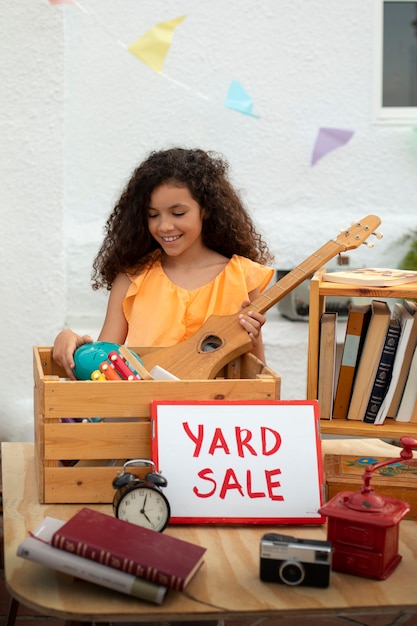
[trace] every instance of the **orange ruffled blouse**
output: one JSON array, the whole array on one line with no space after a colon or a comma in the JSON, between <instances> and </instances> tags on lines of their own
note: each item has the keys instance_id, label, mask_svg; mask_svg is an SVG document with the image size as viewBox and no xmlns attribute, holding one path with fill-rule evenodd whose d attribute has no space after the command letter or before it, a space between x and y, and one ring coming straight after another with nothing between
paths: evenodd
<instances>
[{"instance_id":1,"label":"orange ruffled blouse","mask_svg":"<svg viewBox=\"0 0 417 626\"><path fill-rule=\"evenodd\" d=\"M151 267L136 276L130 276L131 283L123 303L124 314L128 323L128 334L127 341L130 346L165 346L176 345L196 333L210 315L229 315L239 311L242 303L254 289L259 288L262 292L271 280L274 272L273 268L268 267L235 254L220 273L209 283L199 288L189 291L172 283L165 273L159 259L155 260Z\"/></svg>"}]
</instances>

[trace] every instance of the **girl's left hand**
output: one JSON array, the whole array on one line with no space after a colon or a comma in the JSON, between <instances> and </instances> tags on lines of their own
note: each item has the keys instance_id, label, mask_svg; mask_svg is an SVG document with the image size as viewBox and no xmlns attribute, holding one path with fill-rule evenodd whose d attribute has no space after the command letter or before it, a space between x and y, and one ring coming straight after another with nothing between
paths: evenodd
<instances>
[{"instance_id":1,"label":"girl's left hand","mask_svg":"<svg viewBox=\"0 0 417 626\"><path fill-rule=\"evenodd\" d=\"M266 320L265 316L258 312L249 309L247 312L239 314L239 320L241 325L248 333L251 339L254 346L258 345L257 344L257 340L261 337L261 329L264 324ZM242 303L241 308L244 309L250 306L251 302L250 300L246 300Z\"/></svg>"}]
</instances>

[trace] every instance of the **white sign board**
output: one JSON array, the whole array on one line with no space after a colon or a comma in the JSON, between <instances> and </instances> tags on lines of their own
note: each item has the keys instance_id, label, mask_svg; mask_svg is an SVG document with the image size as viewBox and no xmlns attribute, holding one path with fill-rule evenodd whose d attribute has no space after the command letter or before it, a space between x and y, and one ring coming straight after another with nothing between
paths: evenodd
<instances>
[{"instance_id":1,"label":"white sign board","mask_svg":"<svg viewBox=\"0 0 417 626\"><path fill-rule=\"evenodd\" d=\"M324 523L324 518L318 511L322 504L323 477L322 460L319 432L319 414L317 401L154 401L152 405L152 457L157 467L167 479L169 485L163 490L171 505L171 523L299 524Z\"/></svg>"}]
</instances>

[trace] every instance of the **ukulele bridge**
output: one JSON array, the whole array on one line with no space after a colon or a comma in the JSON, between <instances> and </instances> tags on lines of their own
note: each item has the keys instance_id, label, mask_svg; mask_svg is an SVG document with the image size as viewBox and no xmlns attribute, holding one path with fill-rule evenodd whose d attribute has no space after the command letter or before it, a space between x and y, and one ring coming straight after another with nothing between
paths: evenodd
<instances>
[{"instance_id":1,"label":"ukulele bridge","mask_svg":"<svg viewBox=\"0 0 417 626\"><path fill-rule=\"evenodd\" d=\"M213 334L209 334L204 337L201 342L198 349L198 353L202 353L211 352L219 349L224 345L224 341L219 337Z\"/></svg>"}]
</instances>

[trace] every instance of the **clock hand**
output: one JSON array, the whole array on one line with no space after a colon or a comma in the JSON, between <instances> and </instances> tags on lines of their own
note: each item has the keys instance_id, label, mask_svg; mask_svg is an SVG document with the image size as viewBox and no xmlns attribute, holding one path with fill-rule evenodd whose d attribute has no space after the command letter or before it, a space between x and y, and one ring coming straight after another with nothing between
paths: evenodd
<instances>
[{"instance_id":1,"label":"clock hand","mask_svg":"<svg viewBox=\"0 0 417 626\"><path fill-rule=\"evenodd\" d=\"M144 511L143 514L146 519L151 526L153 526L153 523L152 522L146 514Z\"/></svg>"},{"instance_id":2,"label":"clock hand","mask_svg":"<svg viewBox=\"0 0 417 626\"><path fill-rule=\"evenodd\" d=\"M147 497L148 494L146 494L144 499L142 507L140 511L140 513L145 515L146 517L145 512L145 508Z\"/></svg>"},{"instance_id":3,"label":"clock hand","mask_svg":"<svg viewBox=\"0 0 417 626\"><path fill-rule=\"evenodd\" d=\"M140 511L140 513L144 515L145 519L147 520L149 524L153 526L152 522L151 521L147 515L145 511L145 507L148 495L149 494L146 494L144 499L142 508Z\"/></svg>"}]
</instances>

